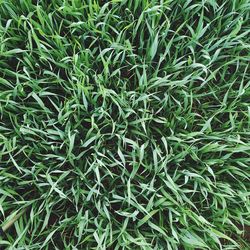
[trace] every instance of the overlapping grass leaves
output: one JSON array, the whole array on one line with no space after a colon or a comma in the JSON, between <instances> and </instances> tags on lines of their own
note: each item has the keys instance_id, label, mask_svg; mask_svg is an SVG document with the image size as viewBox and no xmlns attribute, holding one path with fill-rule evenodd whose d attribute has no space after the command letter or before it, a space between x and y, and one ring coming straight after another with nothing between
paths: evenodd
<instances>
[{"instance_id":1,"label":"overlapping grass leaves","mask_svg":"<svg viewBox=\"0 0 250 250\"><path fill-rule=\"evenodd\" d=\"M242 249L248 245L242 233L249 224L250 204L249 199L250 179L250 131L249 16L250 4L248 0L238 1L152 1L142 0L110 1L70 1L66 0L40 1L23 0L7 1L1 0L0 5L0 148L0 209L2 221L15 211L28 206L28 211L15 225L0 244L17 249L231 249Z\"/></svg>"}]
</instances>

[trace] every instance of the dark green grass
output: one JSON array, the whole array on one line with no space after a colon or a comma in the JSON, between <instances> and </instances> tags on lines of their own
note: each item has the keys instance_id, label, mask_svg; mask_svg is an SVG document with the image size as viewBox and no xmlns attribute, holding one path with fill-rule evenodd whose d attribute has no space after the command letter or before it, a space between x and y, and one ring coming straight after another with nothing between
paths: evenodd
<instances>
[{"instance_id":1,"label":"dark green grass","mask_svg":"<svg viewBox=\"0 0 250 250\"><path fill-rule=\"evenodd\" d=\"M0 0L0 219L4 224L23 209L28 209L0 241L0 245L10 249L146 249L190 250L195 249L250 249L246 237L250 224L250 44L250 0L157 1L141 0L86 1L54 0L49 1L13 0Z\"/></svg>"}]
</instances>

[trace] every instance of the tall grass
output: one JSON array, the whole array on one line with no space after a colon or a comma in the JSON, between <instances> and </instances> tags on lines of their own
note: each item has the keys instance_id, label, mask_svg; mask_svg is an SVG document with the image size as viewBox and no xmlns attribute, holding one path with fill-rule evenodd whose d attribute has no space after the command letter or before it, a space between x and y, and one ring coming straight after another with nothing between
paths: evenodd
<instances>
[{"instance_id":1,"label":"tall grass","mask_svg":"<svg viewBox=\"0 0 250 250\"><path fill-rule=\"evenodd\" d=\"M26 207L26 213L19 218L0 241L0 245L8 249L115 249L175 250L210 249L250 249L250 243L245 239L250 225L250 52L250 0L176 0L113 0L107 1L87 0L39 0L0 0L0 218L4 225Z\"/></svg>"}]
</instances>

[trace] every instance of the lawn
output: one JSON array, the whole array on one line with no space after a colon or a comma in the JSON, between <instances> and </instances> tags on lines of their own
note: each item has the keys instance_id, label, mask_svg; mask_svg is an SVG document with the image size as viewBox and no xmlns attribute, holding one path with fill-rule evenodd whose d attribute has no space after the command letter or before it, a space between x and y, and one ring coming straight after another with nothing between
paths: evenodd
<instances>
[{"instance_id":1,"label":"lawn","mask_svg":"<svg viewBox=\"0 0 250 250\"><path fill-rule=\"evenodd\" d=\"M250 0L244 0L87 0L0 0L0 224L4 232L0 240L3 249L96 250L196 250L205 249L215 250L250 249L250 25Z\"/></svg>"}]
</instances>

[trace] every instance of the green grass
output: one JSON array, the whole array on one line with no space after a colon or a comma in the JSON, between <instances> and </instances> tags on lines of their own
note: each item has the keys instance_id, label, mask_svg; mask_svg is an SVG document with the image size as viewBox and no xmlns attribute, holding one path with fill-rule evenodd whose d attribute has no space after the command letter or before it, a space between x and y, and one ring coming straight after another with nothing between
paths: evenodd
<instances>
[{"instance_id":1,"label":"green grass","mask_svg":"<svg viewBox=\"0 0 250 250\"><path fill-rule=\"evenodd\" d=\"M25 213L0 241L0 245L8 249L100 249L190 250L195 249L250 249L250 243L246 238L250 224L250 23L250 0L158 0L115 0L111 1L50 0L0 0L0 222L4 224L23 209L27 208Z\"/></svg>"}]
</instances>

